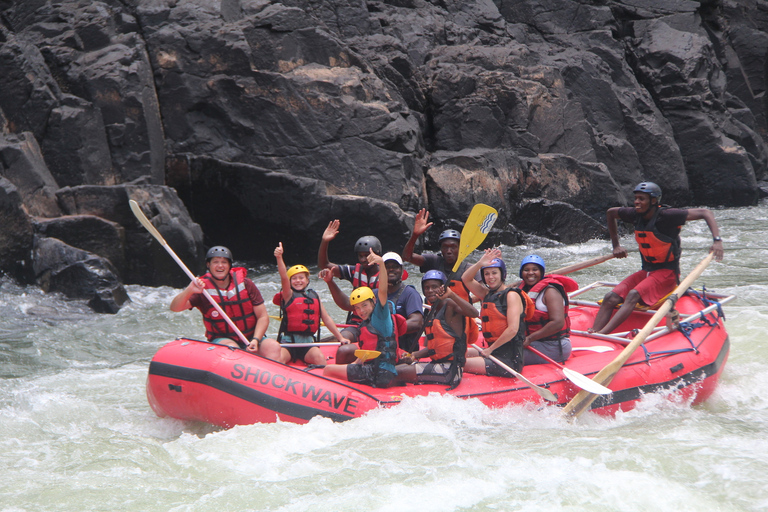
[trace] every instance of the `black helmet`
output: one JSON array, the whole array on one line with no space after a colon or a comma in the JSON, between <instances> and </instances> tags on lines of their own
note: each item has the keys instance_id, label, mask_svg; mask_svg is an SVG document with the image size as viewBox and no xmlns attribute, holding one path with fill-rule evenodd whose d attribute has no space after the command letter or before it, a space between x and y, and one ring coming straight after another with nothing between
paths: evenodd
<instances>
[{"instance_id":1,"label":"black helmet","mask_svg":"<svg viewBox=\"0 0 768 512\"><path fill-rule=\"evenodd\" d=\"M381 243L377 237L369 235L370 236L364 236L358 239L354 247L354 252L356 253L363 252L368 253L370 248L372 248L375 254L382 255L382 248Z\"/></svg>"},{"instance_id":2,"label":"black helmet","mask_svg":"<svg viewBox=\"0 0 768 512\"><path fill-rule=\"evenodd\" d=\"M656 184L652 182L642 182L637 185L633 191L634 194L639 192L648 194L652 198L657 198L658 202L662 201L661 200L662 194L661 188Z\"/></svg>"},{"instance_id":3,"label":"black helmet","mask_svg":"<svg viewBox=\"0 0 768 512\"><path fill-rule=\"evenodd\" d=\"M223 246L214 246L209 249L206 254L206 262L210 261L213 257L223 257L228 259L231 263L233 259L231 251L227 248Z\"/></svg>"},{"instance_id":4,"label":"black helmet","mask_svg":"<svg viewBox=\"0 0 768 512\"><path fill-rule=\"evenodd\" d=\"M460 234L457 230L451 229L447 229L440 234L438 239L438 243L442 243L443 240L450 239L454 239L458 241L460 240Z\"/></svg>"}]
</instances>

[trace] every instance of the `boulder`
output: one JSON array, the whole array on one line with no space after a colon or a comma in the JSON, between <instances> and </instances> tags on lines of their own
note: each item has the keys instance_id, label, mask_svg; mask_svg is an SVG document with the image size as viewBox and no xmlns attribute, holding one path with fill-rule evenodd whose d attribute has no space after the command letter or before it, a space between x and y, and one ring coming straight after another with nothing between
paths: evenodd
<instances>
[{"instance_id":1,"label":"boulder","mask_svg":"<svg viewBox=\"0 0 768 512\"><path fill-rule=\"evenodd\" d=\"M125 271L125 230L120 224L92 215L65 215L54 219L43 219L39 218L34 221L35 232L44 237L57 239L73 247L98 255L110 261L117 271L118 276L122 276Z\"/></svg>"},{"instance_id":2,"label":"boulder","mask_svg":"<svg viewBox=\"0 0 768 512\"><path fill-rule=\"evenodd\" d=\"M23 209L21 196L16 186L4 177L0 176L0 224L2 228L0 232L0 271L7 272L23 280L33 241L33 229L29 218Z\"/></svg>"},{"instance_id":3,"label":"boulder","mask_svg":"<svg viewBox=\"0 0 768 512\"><path fill-rule=\"evenodd\" d=\"M33 272L38 283L45 292L60 292L71 299L85 299L93 310L100 313L117 313L122 305L129 300L128 294L116 274L116 270L108 260L94 254L72 247L57 239L36 236L32 254Z\"/></svg>"},{"instance_id":4,"label":"boulder","mask_svg":"<svg viewBox=\"0 0 768 512\"><path fill-rule=\"evenodd\" d=\"M55 195L58 185L49 171L37 142L31 132L24 132L16 135L9 134L0 136L0 174L16 185L27 213L32 216L49 217L54 217L61 214Z\"/></svg>"},{"instance_id":5,"label":"boulder","mask_svg":"<svg viewBox=\"0 0 768 512\"><path fill-rule=\"evenodd\" d=\"M540 199L524 201L519 207L516 217L515 226L522 231L566 244L580 243L595 238L608 239L607 228L580 210L567 203Z\"/></svg>"},{"instance_id":6,"label":"boulder","mask_svg":"<svg viewBox=\"0 0 768 512\"><path fill-rule=\"evenodd\" d=\"M126 283L153 286L166 285L184 288L190 280L164 249L138 222L130 209L128 201L134 199L173 250L192 272L199 273L203 270L204 248L200 226L193 222L186 208L174 190L166 186L135 183L110 186L91 186L65 187L58 191L57 195L63 211L68 215L91 215L122 225L125 231L125 269L123 275Z\"/></svg>"}]
</instances>

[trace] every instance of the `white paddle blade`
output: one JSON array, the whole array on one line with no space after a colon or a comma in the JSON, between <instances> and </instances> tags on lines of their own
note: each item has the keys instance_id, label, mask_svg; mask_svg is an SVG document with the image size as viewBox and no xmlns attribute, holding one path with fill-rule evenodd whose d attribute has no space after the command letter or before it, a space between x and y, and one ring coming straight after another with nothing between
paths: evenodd
<instances>
[{"instance_id":1,"label":"white paddle blade","mask_svg":"<svg viewBox=\"0 0 768 512\"><path fill-rule=\"evenodd\" d=\"M604 395L612 393L612 390L586 377L586 376L568 368L563 368L563 371L566 377L577 386L594 394Z\"/></svg>"},{"instance_id":2,"label":"white paddle blade","mask_svg":"<svg viewBox=\"0 0 768 512\"><path fill-rule=\"evenodd\" d=\"M590 351L600 353L616 350L614 348L606 346L591 346L589 347L572 347L572 351Z\"/></svg>"}]
</instances>

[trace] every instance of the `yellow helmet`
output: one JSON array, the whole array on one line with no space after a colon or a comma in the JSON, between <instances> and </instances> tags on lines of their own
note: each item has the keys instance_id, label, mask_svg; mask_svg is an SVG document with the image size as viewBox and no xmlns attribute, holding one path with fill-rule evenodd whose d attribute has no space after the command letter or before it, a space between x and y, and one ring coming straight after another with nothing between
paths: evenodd
<instances>
[{"instance_id":1,"label":"yellow helmet","mask_svg":"<svg viewBox=\"0 0 768 512\"><path fill-rule=\"evenodd\" d=\"M298 273L305 273L309 274L309 270L303 265L295 265L293 266L287 270L287 276L289 280L293 275L294 275Z\"/></svg>"},{"instance_id":2,"label":"yellow helmet","mask_svg":"<svg viewBox=\"0 0 768 512\"><path fill-rule=\"evenodd\" d=\"M354 306L367 300L375 300L375 296L373 290L368 287L361 287L352 291L350 295L350 305Z\"/></svg>"}]
</instances>

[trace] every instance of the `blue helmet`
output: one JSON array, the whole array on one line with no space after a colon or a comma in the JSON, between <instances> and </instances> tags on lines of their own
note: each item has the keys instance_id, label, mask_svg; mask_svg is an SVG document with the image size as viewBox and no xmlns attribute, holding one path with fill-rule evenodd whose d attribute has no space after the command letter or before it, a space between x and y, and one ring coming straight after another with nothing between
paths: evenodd
<instances>
[{"instance_id":1,"label":"blue helmet","mask_svg":"<svg viewBox=\"0 0 768 512\"><path fill-rule=\"evenodd\" d=\"M439 280L444 286L447 281L447 277L442 271L436 270L428 270L423 276L421 280L422 286L422 290L425 281L430 280Z\"/></svg>"},{"instance_id":2,"label":"blue helmet","mask_svg":"<svg viewBox=\"0 0 768 512\"><path fill-rule=\"evenodd\" d=\"M451 229L447 229L440 234L438 239L438 243L442 243L443 240L450 239L454 239L459 241L461 236L457 230Z\"/></svg>"},{"instance_id":3,"label":"blue helmet","mask_svg":"<svg viewBox=\"0 0 768 512\"><path fill-rule=\"evenodd\" d=\"M495 258L487 265L480 268L482 282L485 284L484 270L488 268L499 268L501 272L501 277L502 281L506 280L507 271L506 270L506 266L503 260L499 258Z\"/></svg>"},{"instance_id":4,"label":"blue helmet","mask_svg":"<svg viewBox=\"0 0 768 512\"><path fill-rule=\"evenodd\" d=\"M657 198L659 203L661 201L662 193L661 188L656 184L652 182L642 182L637 185L633 191L633 193L639 192L648 194L652 198Z\"/></svg>"},{"instance_id":5,"label":"blue helmet","mask_svg":"<svg viewBox=\"0 0 768 512\"><path fill-rule=\"evenodd\" d=\"M519 276L522 277L523 267L527 264L532 263L537 265L541 268L542 278L545 273L545 264L544 259L537 255L533 254L525 257L522 261L520 267Z\"/></svg>"}]
</instances>

